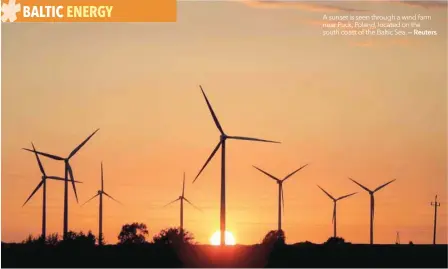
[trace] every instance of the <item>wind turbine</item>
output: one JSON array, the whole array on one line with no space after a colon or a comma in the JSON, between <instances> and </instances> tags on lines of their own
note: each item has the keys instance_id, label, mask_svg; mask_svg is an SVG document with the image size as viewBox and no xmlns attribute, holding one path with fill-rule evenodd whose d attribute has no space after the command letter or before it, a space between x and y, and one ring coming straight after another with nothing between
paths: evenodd
<instances>
[{"instance_id":1,"label":"wind turbine","mask_svg":"<svg viewBox=\"0 0 448 269\"><path fill-rule=\"evenodd\" d=\"M438 202L437 201L437 194L435 197L435 201L433 202L431 202L431 206L434 206L435 210L434 215L434 222L433 239L433 243L435 246L436 242L436 234L437 218L437 207L440 207L441 204Z\"/></svg>"},{"instance_id":2,"label":"wind turbine","mask_svg":"<svg viewBox=\"0 0 448 269\"><path fill-rule=\"evenodd\" d=\"M102 221L103 217L103 194L107 196L111 199L120 204L122 204L117 200L115 199L104 191L104 187L103 170L103 164L101 161L101 189L96 192L98 193L85 202L82 206L98 196L99 196L99 231L98 244L101 245L103 244Z\"/></svg>"},{"instance_id":3,"label":"wind turbine","mask_svg":"<svg viewBox=\"0 0 448 269\"><path fill-rule=\"evenodd\" d=\"M374 212L374 208L375 202L374 197L374 193L378 191L396 180L397 179L394 179L378 187L374 190L373 191L362 185L356 181L350 178L349 179L362 188L367 191L370 195L370 243L372 246L373 242L373 230Z\"/></svg>"},{"instance_id":4,"label":"wind turbine","mask_svg":"<svg viewBox=\"0 0 448 269\"><path fill-rule=\"evenodd\" d=\"M42 216L42 237L45 241L46 235L46 185L47 179L49 179L65 181L65 179L60 177L52 176L47 176L44 169L39 157L37 153L35 152L35 154L40 170L42 174L42 179L40 182L25 202L22 206L22 207L26 205L27 203L40 188L42 187L43 191ZM34 143L31 143L34 151L35 151ZM83 182L74 181L78 183L82 183Z\"/></svg>"},{"instance_id":5,"label":"wind turbine","mask_svg":"<svg viewBox=\"0 0 448 269\"><path fill-rule=\"evenodd\" d=\"M182 235L183 231L183 202L184 200L195 208L199 210L199 211L203 211L202 210L191 203L185 196L185 173L184 171L183 179L183 183L182 194L176 199L169 203L164 206L165 207L177 201L180 201L180 232Z\"/></svg>"},{"instance_id":6,"label":"wind turbine","mask_svg":"<svg viewBox=\"0 0 448 269\"><path fill-rule=\"evenodd\" d=\"M65 175L64 180L65 178L64 195L64 209L63 232L63 238L65 239L67 235L68 231L68 188L69 174L71 179L77 203L78 201L77 193L76 191L75 182L72 169L70 165L69 161L87 142L99 129L97 129L80 144L65 158L50 154L38 151L25 148L23 149L25 150L36 153L55 160L64 161L65 167Z\"/></svg>"},{"instance_id":7,"label":"wind turbine","mask_svg":"<svg viewBox=\"0 0 448 269\"><path fill-rule=\"evenodd\" d=\"M332 196L326 191L321 187L318 184L318 186L329 198L333 200L334 205L333 210L333 214L332 221L334 228L334 236L332 237L336 238L337 236L337 225L336 227L337 219L337 213L336 215L337 209L337 201L347 198L357 193L353 193L339 197L340 198L335 198Z\"/></svg>"},{"instance_id":8,"label":"wind turbine","mask_svg":"<svg viewBox=\"0 0 448 269\"><path fill-rule=\"evenodd\" d=\"M284 200L283 187L283 183L289 178L300 170L308 165L309 164L306 164L294 171L282 179L280 179L259 168L255 166L252 166L269 177L275 180L277 183L279 187L278 188L278 231L282 230L281 226L282 222L282 217L281 212L282 206L283 204L283 212L284 210Z\"/></svg>"},{"instance_id":9,"label":"wind turbine","mask_svg":"<svg viewBox=\"0 0 448 269\"><path fill-rule=\"evenodd\" d=\"M214 121L216 126L220 132L220 139L217 145L197 175L193 182L194 183L198 178L201 173L221 146L221 187L220 218L220 244L225 245L226 218L225 181L225 170L226 172L225 158L226 140L228 139L243 140L276 143L281 143L279 142L273 141L255 138L246 137L238 136L230 136L226 135L218 120L206 95L204 91L200 85L201 90Z\"/></svg>"}]
</instances>

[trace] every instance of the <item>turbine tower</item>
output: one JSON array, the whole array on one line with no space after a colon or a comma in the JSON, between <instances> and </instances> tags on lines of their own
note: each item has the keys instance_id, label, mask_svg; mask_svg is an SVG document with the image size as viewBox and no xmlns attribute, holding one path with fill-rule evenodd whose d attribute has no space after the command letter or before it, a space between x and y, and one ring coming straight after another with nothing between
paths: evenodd
<instances>
[{"instance_id":1,"label":"turbine tower","mask_svg":"<svg viewBox=\"0 0 448 269\"><path fill-rule=\"evenodd\" d=\"M396 243L397 245L400 244L400 235L398 231L397 230L396 237Z\"/></svg>"},{"instance_id":2,"label":"turbine tower","mask_svg":"<svg viewBox=\"0 0 448 269\"><path fill-rule=\"evenodd\" d=\"M65 167L65 171L64 202L64 210L63 231L63 237L65 240L68 232L68 181L71 180L77 203L78 200L73 173L69 160L84 146L87 142L99 129L97 129L72 151L66 158L46 153L25 148L23 149L25 150L36 153L55 160L64 161ZM70 174L70 179L68 178Z\"/></svg>"},{"instance_id":3,"label":"turbine tower","mask_svg":"<svg viewBox=\"0 0 448 269\"><path fill-rule=\"evenodd\" d=\"M374 190L373 191L362 185L356 181L350 178L349 179L362 188L367 191L370 195L370 244L373 245L373 232L374 212L374 208L375 202L374 197L374 193L385 187L396 180L397 179L394 179L378 187Z\"/></svg>"},{"instance_id":4,"label":"turbine tower","mask_svg":"<svg viewBox=\"0 0 448 269\"><path fill-rule=\"evenodd\" d=\"M65 181L65 179L60 177L52 176L47 176L44 169L39 157L37 153L35 152L35 154L40 170L42 174L42 179L40 182L25 202L22 206L22 207L26 205L28 201L32 198L35 193L42 187L43 192L42 213L42 233L41 237L45 240L46 236L46 185L47 179L49 179ZM31 143L34 151L35 151L34 143ZM75 181L75 182L79 183L83 183L81 182Z\"/></svg>"},{"instance_id":5,"label":"turbine tower","mask_svg":"<svg viewBox=\"0 0 448 269\"><path fill-rule=\"evenodd\" d=\"M216 126L220 132L220 139L217 145L197 175L193 182L194 183L198 178L201 173L221 146L221 187L220 216L220 245L225 245L226 218L226 207L225 188L226 190L225 181L226 175L225 177L226 166L225 161L226 151L226 143L227 139L241 140L256 141L260 142L281 143L279 142L273 141L255 138L246 137L238 136L228 136L224 131L220 124L204 91L200 85L201 90L214 121Z\"/></svg>"},{"instance_id":6,"label":"turbine tower","mask_svg":"<svg viewBox=\"0 0 448 269\"><path fill-rule=\"evenodd\" d=\"M115 199L104 191L104 187L103 170L103 165L101 161L101 188L102 189L98 190L97 194L85 202L82 206L98 196L99 196L99 231L98 244L101 245L103 244L103 234L102 229L103 211L103 195L105 195L116 202L120 204L122 204L117 200Z\"/></svg>"},{"instance_id":7,"label":"turbine tower","mask_svg":"<svg viewBox=\"0 0 448 269\"><path fill-rule=\"evenodd\" d=\"M437 194L435 197L435 201L433 202L431 202L431 206L434 206L435 211L434 214L434 224L433 239L433 243L435 246L436 242L436 233L437 217L437 207L440 207L441 204L438 202L437 201Z\"/></svg>"},{"instance_id":8,"label":"turbine tower","mask_svg":"<svg viewBox=\"0 0 448 269\"><path fill-rule=\"evenodd\" d=\"M335 198L326 191L321 187L318 185L319 188L331 199L332 199L334 204L333 209L333 214L332 221L334 228L334 233L333 237L336 238L337 236L337 201L339 201L345 198L347 198L357 193L353 193L339 197L340 198Z\"/></svg>"},{"instance_id":9,"label":"turbine tower","mask_svg":"<svg viewBox=\"0 0 448 269\"><path fill-rule=\"evenodd\" d=\"M280 232L282 229L282 216L281 212L282 206L283 204L283 212L284 210L284 203L283 184L284 182L293 175L308 165L309 164L305 164L282 179L280 179L261 169L255 166L252 166L264 174L273 179L277 182L278 186L278 231Z\"/></svg>"},{"instance_id":10,"label":"turbine tower","mask_svg":"<svg viewBox=\"0 0 448 269\"><path fill-rule=\"evenodd\" d=\"M183 202L185 201L200 211L202 211L202 210L191 203L185 196L185 173L184 171L183 179L183 183L182 194L176 199L172 201L164 206L165 207L177 201L180 201L180 233L183 234L183 218L184 214L183 209Z\"/></svg>"}]
</instances>

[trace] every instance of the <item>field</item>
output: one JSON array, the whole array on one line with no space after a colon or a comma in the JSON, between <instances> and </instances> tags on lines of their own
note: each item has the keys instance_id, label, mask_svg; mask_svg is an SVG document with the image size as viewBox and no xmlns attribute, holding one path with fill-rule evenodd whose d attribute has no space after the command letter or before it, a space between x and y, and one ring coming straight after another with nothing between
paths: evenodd
<instances>
[{"instance_id":1,"label":"field","mask_svg":"<svg viewBox=\"0 0 448 269\"><path fill-rule=\"evenodd\" d=\"M447 245L358 245L354 244L334 245L299 244L270 247L263 245L218 247L206 245L186 245L179 247L168 245L145 244L141 245L107 245L102 247L94 246L56 246L58 247L20 244L10 244L2 243L2 267L135 267L254 267L377 267L409 267L413 268L418 267L447 268Z\"/></svg>"}]
</instances>

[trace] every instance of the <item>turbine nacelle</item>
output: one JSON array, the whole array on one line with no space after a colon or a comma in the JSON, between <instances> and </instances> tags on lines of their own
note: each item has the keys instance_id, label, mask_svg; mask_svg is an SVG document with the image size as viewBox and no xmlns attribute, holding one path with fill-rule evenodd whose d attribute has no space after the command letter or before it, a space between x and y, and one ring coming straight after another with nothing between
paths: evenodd
<instances>
[{"instance_id":1,"label":"turbine nacelle","mask_svg":"<svg viewBox=\"0 0 448 269\"><path fill-rule=\"evenodd\" d=\"M223 133L223 134L220 135L220 140L221 142L225 141L228 137L227 135Z\"/></svg>"},{"instance_id":2,"label":"turbine nacelle","mask_svg":"<svg viewBox=\"0 0 448 269\"><path fill-rule=\"evenodd\" d=\"M380 186L373 190L372 190L361 184L353 179L349 177L349 181L350 180L354 183L358 185L358 186L362 188L366 191L372 196L374 195L374 193L382 189L396 180L397 179L394 179Z\"/></svg>"},{"instance_id":3,"label":"turbine nacelle","mask_svg":"<svg viewBox=\"0 0 448 269\"><path fill-rule=\"evenodd\" d=\"M107 193L103 191L103 166L101 162L101 184L102 190L98 190L96 195L95 195L85 202L82 206L89 202L90 201L98 196L102 197L102 195L104 195L108 197L116 202L120 204L123 204L117 200Z\"/></svg>"},{"instance_id":4,"label":"turbine nacelle","mask_svg":"<svg viewBox=\"0 0 448 269\"><path fill-rule=\"evenodd\" d=\"M185 191L185 174L184 172L183 186L182 191L182 195L178 196L178 198L170 202L163 206L163 207L167 207L169 205L178 201L184 202L182 201L184 201L188 203L198 210L202 212L202 210L189 201L184 195Z\"/></svg>"}]
</instances>

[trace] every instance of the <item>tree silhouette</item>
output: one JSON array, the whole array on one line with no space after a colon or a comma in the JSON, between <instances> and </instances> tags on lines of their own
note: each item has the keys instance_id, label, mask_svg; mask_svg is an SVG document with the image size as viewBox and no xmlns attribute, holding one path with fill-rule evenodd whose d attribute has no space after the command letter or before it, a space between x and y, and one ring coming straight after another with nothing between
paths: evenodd
<instances>
[{"instance_id":1,"label":"tree silhouette","mask_svg":"<svg viewBox=\"0 0 448 269\"><path fill-rule=\"evenodd\" d=\"M84 234L81 230L80 234L73 231L68 231L66 237L63 241L59 242L60 245L64 245L80 247L85 247L94 246L96 241L96 239L95 234L94 236L90 230L87 234Z\"/></svg>"},{"instance_id":2,"label":"tree silhouette","mask_svg":"<svg viewBox=\"0 0 448 269\"><path fill-rule=\"evenodd\" d=\"M349 242L345 242L345 241L346 240L341 237L331 237L323 244L330 245L337 245L350 244Z\"/></svg>"},{"instance_id":3,"label":"tree silhouette","mask_svg":"<svg viewBox=\"0 0 448 269\"><path fill-rule=\"evenodd\" d=\"M119 243L120 244L141 244L146 242L146 237L148 234L147 226L143 223L139 223L135 222L135 223L123 225L120 234L118 235Z\"/></svg>"},{"instance_id":4,"label":"tree silhouette","mask_svg":"<svg viewBox=\"0 0 448 269\"><path fill-rule=\"evenodd\" d=\"M167 228L169 229L164 229L159 232L158 234L153 237L153 242L156 244L170 245L175 244L173 245L186 244L192 244L194 238L192 234L184 229L181 232L180 228Z\"/></svg>"},{"instance_id":5,"label":"tree silhouette","mask_svg":"<svg viewBox=\"0 0 448 269\"><path fill-rule=\"evenodd\" d=\"M271 230L266 234L261 243L261 244L266 245L272 246L277 245L284 245L285 243L285 234L283 230Z\"/></svg>"},{"instance_id":6,"label":"tree silhouette","mask_svg":"<svg viewBox=\"0 0 448 269\"><path fill-rule=\"evenodd\" d=\"M43 240L42 236L33 237L30 233L26 239L22 241L23 244L30 245L42 244L42 245L44 244L44 240Z\"/></svg>"},{"instance_id":7,"label":"tree silhouette","mask_svg":"<svg viewBox=\"0 0 448 269\"><path fill-rule=\"evenodd\" d=\"M53 233L53 234L48 235L46 239L46 244L52 246L56 246L59 242L59 235L57 233Z\"/></svg>"}]
</instances>

